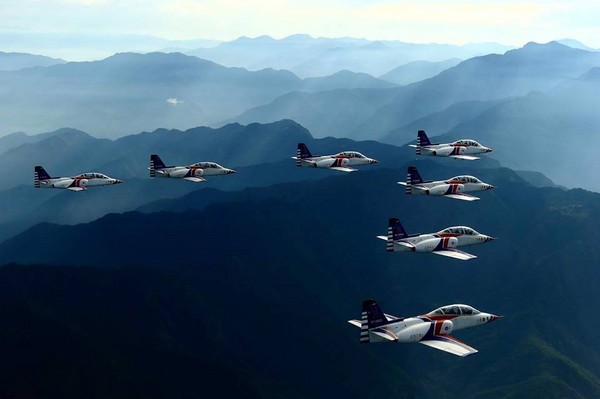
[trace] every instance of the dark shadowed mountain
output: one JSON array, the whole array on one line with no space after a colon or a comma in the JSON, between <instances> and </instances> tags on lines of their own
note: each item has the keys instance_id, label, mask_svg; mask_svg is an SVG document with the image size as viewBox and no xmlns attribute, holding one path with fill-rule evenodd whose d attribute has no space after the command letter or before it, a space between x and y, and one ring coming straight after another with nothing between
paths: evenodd
<instances>
[{"instance_id":1,"label":"dark shadowed mountain","mask_svg":"<svg viewBox=\"0 0 600 399\"><path fill-rule=\"evenodd\" d=\"M188 53L229 67L243 67L252 70L267 68L287 69L302 77L314 77L330 75L342 70L347 70L379 76L402 64L418 60L433 61L441 61L451 58L465 58L492 53L503 53L511 47L490 43L469 44L462 46L439 44L417 44L394 41L370 41L365 39L347 38L314 38L301 34L291 36L278 40L268 36L262 36L254 38L242 37L209 49L203 48Z\"/></svg>"},{"instance_id":2,"label":"dark shadowed mountain","mask_svg":"<svg viewBox=\"0 0 600 399\"><path fill-rule=\"evenodd\" d=\"M475 203L403 195L397 171L382 169L270 188L270 198L248 198L177 213L109 215L93 223L75 226L40 225L0 245L0 260L73 265L69 268L11 267L0 269L3 314L9 314L2 329L4 361L14 367L5 369L3 389L22 390L49 367L45 356L23 356L30 351L47 354L59 341L63 362L52 362L54 380L42 380L37 386L59 389L64 378L100 368L102 375L117 375L102 387L108 396L126 382L119 376L128 375L129 389L141 396L149 389L159 392L169 386L174 396L205 380L210 390L219 379L236 369L233 381L263 396L296 397L362 396L485 398L499 397L530 398L594 397L600 394L600 355L595 344L600 322L592 316L599 303L595 288L600 281L595 244L599 238L595 223L600 211L598 195L583 190L535 189L508 169L472 170L474 174L503 188L486 193ZM385 311L402 317L419 314L448 303L465 303L506 316L501 321L476 329L456 332L456 336L480 350L478 354L463 360L419 345L359 345L359 331L345 322L359 316L362 299L375 297ZM384 243L373 236L384 233L388 216L399 216L409 232L438 230L449 225L464 224L501 238L492 243L468 249L480 257L469 263L427 255L386 253ZM171 370L187 370L175 385L153 377L164 365L163 358L177 360L180 353L188 359ZM71 249L90 245L107 249L84 259L72 255ZM22 332L48 331L50 325L53 340L22 340ZM438 176L448 169L427 161L418 165L429 176ZM28 358L32 373L19 373L13 359ZM71 388L81 397L96 380L92 371L90 383ZM217 359L214 374L192 372ZM444 212L431 213L437 203L444 202ZM92 341L104 350L86 351ZM85 264L107 270L72 267ZM118 269L125 265L137 265L141 268Z\"/></svg>"},{"instance_id":3,"label":"dark shadowed mountain","mask_svg":"<svg viewBox=\"0 0 600 399\"><path fill-rule=\"evenodd\" d=\"M91 221L106 214L130 211L153 201L181 196L192 191L207 188L218 188L222 190L239 190L246 187L259 187L284 182L318 179L340 172L296 168L291 156L295 155L297 142L305 142L315 154L328 154L348 150L360 151L379 160L380 164L368 168L399 165L412 157L412 151L372 141L358 142L347 139L313 139L307 130L292 121L282 121L268 125L253 124L246 126L233 124L217 129L203 127L182 131L161 129L154 132L128 136L115 141L94 138L81 131L66 129L46 134L44 139L14 148L3 155L2 181L4 190L0 191L0 241L12 236L37 223L44 222L71 224ZM213 178L201 185L179 180L151 179L147 176L150 153L157 153L169 164L187 165L199 161L214 161L236 169L238 174ZM35 164L42 164L52 176L70 176L85 172L97 171L125 180L124 184L116 186L92 188L84 192L76 193L64 190L33 189L33 168Z\"/></svg>"},{"instance_id":4,"label":"dark shadowed mountain","mask_svg":"<svg viewBox=\"0 0 600 399\"><path fill-rule=\"evenodd\" d=\"M401 85L406 85L430 78L449 68L453 67L462 61L461 59L455 58L437 62L425 61L414 61L397 67L379 77L381 79Z\"/></svg>"},{"instance_id":5,"label":"dark shadowed mountain","mask_svg":"<svg viewBox=\"0 0 600 399\"><path fill-rule=\"evenodd\" d=\"M67 61L61 59L48 57L40 55L36 55L24 53L9 53L0 51L0 71L14 71L26 68L37 67L44 67L59 64L63 64Z\"/></svg>"},{"instance_id":6,"label":"dark shadowed mountain","mask_svg":"<svg viewBox=\"0 0 600 399\"><path fill-rule=\"evenodd\" d=\"M284 118L292 118L310 129L315 136L330 135L357 138L380 138L394 130L433 113L442 111L455 103L469 101L488 101L523 95L536 90L550 90L566 80L578 77L592 68L600 65L600 53L575 49L553 42L546 44L531 43L519 49L509 51L502 55L494 54L469 59L429 79L403 87L384 90L349 90L310 94L287 94L267 105L249 110L236 119L242 123L251 122L267 122Z\"/></svg>"}]
</instances>

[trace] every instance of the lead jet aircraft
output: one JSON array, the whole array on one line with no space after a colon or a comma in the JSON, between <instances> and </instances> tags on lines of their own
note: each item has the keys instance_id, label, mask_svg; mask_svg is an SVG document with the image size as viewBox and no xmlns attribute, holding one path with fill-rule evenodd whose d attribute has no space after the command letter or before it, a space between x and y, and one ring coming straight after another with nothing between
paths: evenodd
<instances>
[{"instance_id":1,"label":"lead jet aircraft","mask_svg":"<svg viewBox=\"0 0 600 399\"><path fill-rule=\"evenodd\" d=\"M157 154L152 154L150 157L150 177L180 178L192 182L203 182L207 180L203 177L231 174L236 173L235 170L229 169L213 162L200 162L187 166L166 166Z\"/></svg>"},{"instance_id":2,"label":"lead jet aircraft","mask_svg":"<svg viewBox=\"0 0 600 399\"><path fill-rule=\"evenodd\" d=\"M361 329L360 336L360 343L392 342L407 343L417 342L430 347L463 357L477 353L478 351L450 335L454 331L490 323L502 317L489 313L481 312L469 305L457 304L442 307L423 315L406 318L398 317L383 313L373 299L363 300L361 320L348 320L349 323Z\"/></svg>"},{"instance_id":3,"label":"lead jet aircraft","mask_svg":"<svg viewBox=\"0 0 600 399\"><path fill-rule=\"evenodd\" d=\"M473 140L469 139L463 139L455 141L451 143L433 144L430 141L424 130L418 130L417 145L409 145L412 147L416 148L416 154L421 155L445 157L449 157L457 159L468 160L476 160L481 158L472 155L492 152L492 149L484 146Z\"/></svg>"},{"instance_id":4,"label":"lead jet aircraft","mask_svg":"<svg viewBox=\"0 0 600 399\"><path fill-rule=\"evenodd\" d=\"M476 177L467 175L456 176L446 180L440 181L424 181L415 166L409 166L407 172L407 182L398 182L398 184L405 186L405 194L441 196L460 200L471 201L479 200L479 198L465 193L489 190L494 188L494 186L483 182Z\"/></svg>"},{"instance_id":5,"label":"lead jet aircraft","mask_svg":"<svg viewBox=\"0 0 600 399\"><path fill-rule=\"evenodd\" d=\"M83 191L89 187L119 184L123 181L105 175L100 173L85 173L72 177L50 177L50 176L43 167L38 165L34 169L34 188L48 188L67 189L71 191Z\"/></svg>"},{"instance_id":6,"label":"lead jet aircraft","mask_svg":"<svg viewBox=\"0 0 600 399\"><path fill-rule=\"evenodd\" d=\"M358 170L350 167L353 166L375 164L379 162L375 159L369 158L359 152L351 151L346 151L331 155L313 156L306 145L303 143L298 143L297 150L297 156L291 158L296 160L296 167L305 167L324 168L347 172L353 172Z\"/></svg>"},{"instance_id":7,"label":"lead jet aircraft","mask_svg":"<svg viewBox=\"0 0 600 399\"><path fill-rule=\"evenodd\" d=\"M477 256L455 249L460 246L467 246L479 244L494 240L495 238L479 233L470 227L462 226L449 227L436 233L408 235L397 218L390 218L388 225L388 236L377 236L378 239L387 240L386 251L391 252L411 252L430 253L462 260L468 260L476 258Z\"/></svg>"}]
</instances>

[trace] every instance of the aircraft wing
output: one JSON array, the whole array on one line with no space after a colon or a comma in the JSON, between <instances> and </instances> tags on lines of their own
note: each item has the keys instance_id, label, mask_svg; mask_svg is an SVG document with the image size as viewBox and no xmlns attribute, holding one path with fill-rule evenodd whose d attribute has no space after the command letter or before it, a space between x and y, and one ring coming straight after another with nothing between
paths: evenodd
<instances>
[{"instance_id":1,"label":"aircraft wing","mask_svg":"<svg viewBox=\"0 0 600 399\"><path fill-rule=\"evenodd\" d=\"M480 199L480 198L473 196L465 194L447 194L443 196L446 197L460 200L469 201L475 201Z\"/></svg>"},{"instance_id":2,"label":"aircraft wing","mask_svg":"<svg viewBox=\"0 0 600 399\"><path fill-rule=\"evenodd\" d=\"M345 172L354 172L358 170L356 169L344 167L331 167L328 169L335 170Z\"/></svg>"},{"instance_id":3,"label":"aircraft wing","mask_svg":"<svg viewBox=\"0 0 600 399\"><path fill-rule=\"evenodd\" d=\"M67 187L68 190L74 191L76 192L83 191L86 189L82 187Z\"/></svg>"},{"instance_id":4,"label":"aircraft wing","mask_svg":"<svg viewBox=\"0 0 600 399\"><path fill-rule=\"evenodd\" d=\"M448 248L440 250L431 252L431 253L435 254L449 257L461 260L469 260L477 258L477 256L455 249L449 248Z\"/></svg>"},{"instance_id":5,"label":"aircraft wing","mask_svg":"<svg viewBox=\"0 0 600 399\"><path fill-rule=\"evenodd\" d=\"M480 159L479 157L464 155L450 155L449 157L456 159L467 160L476 160Z\"/></svg>"},{"instance_id":6,"label":"aircraft wing","mask_svg":"<svg viewBox=\"0 0 600 399\"><path fill-rule=\"evenodd\" d=\"M446 335L442 336L433 336L431 339L418 341L420 343L430 347L450 353L459 356L463 357L474 354L478 352L477 350L473 348L453 337Z\"/></svg>"},{"instance_id":7,"label":"aircraft wing","mask_svg":"<svg viewBox=\"0 0 600 399\"><path fill-rule=\"evenodd\" d=\"M197 177L185 177L182 179L189 181L197 183L206 181L206 179Z\"/></svg>"}]
</instances>

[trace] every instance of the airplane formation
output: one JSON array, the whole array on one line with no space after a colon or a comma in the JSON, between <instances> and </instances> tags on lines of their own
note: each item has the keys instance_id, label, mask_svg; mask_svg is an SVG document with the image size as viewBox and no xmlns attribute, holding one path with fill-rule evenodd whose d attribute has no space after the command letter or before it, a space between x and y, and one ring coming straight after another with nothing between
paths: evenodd
<instances>
[{"instance_id":1,"label":"airplane formation","mask_svg":"<svg viewBox=\"0 0 600 399\"><path fill-rule=\"evenodd\" d=\"M361 320L349 320L350 324L360 328L360 343L381 342L415 342L459 356L467 356L478 352L477 350L451 336L453 331L489 323L501 317L488 313L483 313L470 306L459 304L445 306L423 315L405 318L397 317L383 313L375 301L370 299L363 301ZM408 235L398 218L389 218L387 235L376 237L386 241L386 252L399 252L429 253L461 260L470 260L478 257L456 248L490 242L496 238L478 232L468 226L453 226L433 233ZM467 193L491 190L495 187L473 176L461 175L444 180L424 181L415 166L408 166L406 182L397 182L405 187L405 194L438 196L467 201L480 199ZM320 168L346 172L356 172L356 166L375 164L379 162L356 151L345 151L330 155L313 156L305 143L298 143L296 156L292 157L298 167ZM234 174L235 170L227 168L213 162L199 162L184 166L167 166L157 154L150 155L149 177L172 178L198 183L206 181L206 177ZM424 130L419 130L417 135L416 154L423 156L447 157L464 160L477 160L476 155L493 151L470 138L442 144L432 144ZM85 173L72 177L51 177L42 166L34 166L34 187L65 189L73 191L83 191L90 187L119 184L123 182L101 173Z\"/></svg>"}]
</instances>

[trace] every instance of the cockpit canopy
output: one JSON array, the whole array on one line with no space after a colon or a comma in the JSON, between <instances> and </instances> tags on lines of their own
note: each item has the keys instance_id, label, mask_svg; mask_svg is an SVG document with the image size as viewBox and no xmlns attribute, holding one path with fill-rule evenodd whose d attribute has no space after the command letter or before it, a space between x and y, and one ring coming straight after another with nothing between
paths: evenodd
<instances>
[{"instance_id":1,"label":"cockpit canopy","mask_svg":"<svg viewBox=\"0 0 600 399\"><path fill-rule=\"evenodd\" d=\"M216 163L212 162L199 162L192 165L190 165L194 167L207 168L217 168L222 169L223 167Z\"/></svg>"},{"instance_id":2,"label":"cockpit canopy","mask_svg":"<svg viewBox=\"0 0 600 399\"><path fill-rule=\"evenodd\" d=\"M481 147L481 145L476 141L469 139L460 139L462 140L458 140L452 143L454 145L468 146L477 147Z\"/></svg>"},{"instance_id":3,"label":"cockpit canopy","mask_svg":"<svg viewBox=\"0 0 600 399\"><path fill-rule=\"evenodd\" d=\"M449 227L441 231L440 233L452 234L467 235L479 235L479 233L473 229L469 227L465 226L455 226L453 227Z\"/></svg>"},{"instance_id":4,"label":"cockpit canopy","mask_svg":"<svg viewBox=\"0 0 600 399\"><path fill-rule=\"evenodd\" d=\"M337 157L354 158L358 158L363 159L367 157L358 152L352 151L343 151L345 152L341 152L335 155Z\"/></svg>"},{"instance_id":5,"label":"cockpit canopy","mask_svg":"<svg viewBox=\"0 0 600 399\"><path fill-rule=\"evenodd\" d=\"M109 177L103 174L99 173L83 173L76 177L84 178L88 178L105 179L109 179Z\"/></svg>"},{"instance_id":6,"label":"cockpit canopy","mask_svg":"<svg viewBox=\"0 0 600 399\"><path fill-rule=\"evenodd\" d=\"M468 305L458 304L454 305L450 305L439 308L432 311L427 315L432 316L457 315L475 315L481 313L481 312L474 308Z\"/></svg>"},{"instance_id":7,"label":"cockpit canopy","mask_svg":"<svg viewBox=\"0 0 600 399\"><path fill-rule=\"evenodd\" d=\"M448 180L453 181L458 181L462 183L483 183L479 179L473 176L466 175L462 175L460 176L456 176Z\"/></svg>"}]
</instances>

